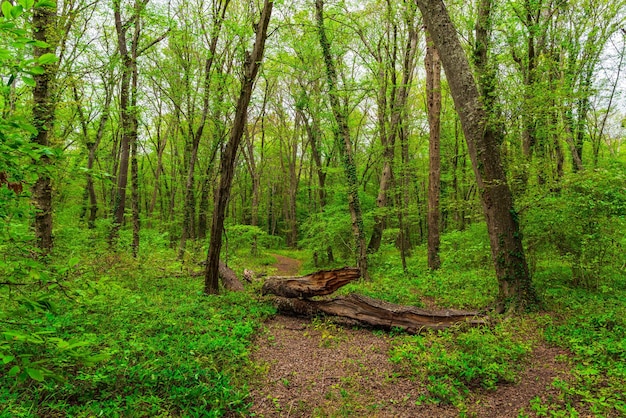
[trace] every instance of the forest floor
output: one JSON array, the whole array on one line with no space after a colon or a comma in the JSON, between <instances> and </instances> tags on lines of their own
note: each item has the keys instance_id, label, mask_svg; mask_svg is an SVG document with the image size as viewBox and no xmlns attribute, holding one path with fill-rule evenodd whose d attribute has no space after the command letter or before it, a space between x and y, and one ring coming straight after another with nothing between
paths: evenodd
<instances>
[{"instance_id":1,"label":"forest floor","mask_svg":"<svg viewBox=\"0 0 626 418\"><path fill-rule=\"evenodd\" d=\"M531 409L531 401L539 399L543 401L558 397L558 391L550 385L556 377L567 380L567 363L557 360L567 355L566 351L542 343L536 346L515 384L501 385L494 391L475 388L468 396L462 409L450 405L436 404L427 401L426 382L410 377L403 372L402 365L393 363L388 359L395 335L366 329L342 327L328 320L296 318L277 315L266 322L264 332L259 333L252 359L263 372L255 382L251 382L252 412L255 417L333 417L337 416L386 417L453 417L463 415L483 417L516 417L522 412L531 416L537 416ZM275 266L277 275L296 275L301 262L282 256L274 255L277 260Z\"/></svg>"}]
</instances>

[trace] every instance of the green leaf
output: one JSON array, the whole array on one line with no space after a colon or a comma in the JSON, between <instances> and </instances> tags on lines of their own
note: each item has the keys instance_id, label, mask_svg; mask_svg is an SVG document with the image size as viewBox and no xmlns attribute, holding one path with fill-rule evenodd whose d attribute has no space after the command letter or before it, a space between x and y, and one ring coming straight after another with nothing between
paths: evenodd
<instances>
[{"instance_id":1,"label":"green leaf","mask_svg":"<svg viewBox=\"0 0 626 418\"><path fill-rule=\"evenodd\" d=\"M45 7L56 8L56 3L52 1L48 0L39 0L35 5L36 8L41 7Z\"/></svg>"},{"instance_id":2,"label":"green leaf","mask_svg":"<svg viewBox=\"0 0 626 418\"><path fill-rule=\"evenodd\" d=\"M10 51L6 49L2 48L0 48L0 60L6 60L10 59L11 55Z\"/></svg>"},{"instance_id":3,"label":"green leaf","mask_svg":"<svg viewBox=\"0 0 626 418\"><path fill-rule=\"evenodd\" d=\"M72 257L68 262L68 266L71 268L75 267L80 261L80 258L78 257Z\"/></svg>"},{"instance_id":4,"label":"green leaf","mask_svg":"<svg viewBox=\"0 0 626 418\"><path fill-rule=\"evenodd\" d=\"M10 355L8 356L3 356L2 358L2 362L3 364L7 364L14 360L15 358L15 357Z\"/></svg>"},{"instance_id":5,"label":"green leaf","mask_svg":"<svg viewBox=\"0 0 626 418\"><path fill-rule=\"evenodd\" d=\"M13 377L17 375L20 371L20 367L16 365L17 366L13 366L9 371L7 375L10 377Z\"/></svg>"},{"instance_id":6,"label":"green leaf","mask_svg":"<svg viewBox=\"0 0 626 418\"><path fill-rule=\"evenodd\" d=\"M45 71L43 67L39 66L34 66L29 69L28 72L29 73L33 75L39 75L44 74Z\"/></svg>"},{"instance_id":7,"label":"green leaf","mask_svg":"<svg viewBox=\"0 0 626 418\"><path fill-rule=\"evenodd\" d=\"M18 2L23 8L27 10L31 8L34 4L34 0L18 0Z\"/></svg>"},{"instance_id":8,"label":"green leaf","mask_svg":"<svg viewBox=\"0 0 626 418\"><path fill-rule=\"evenodd\" d=\"M42 55L38 58L38 61L40 65L44 65L52 63L58 61L58 57L55 54L51 53L47 53Z\"/></svg>"},{"instance_id":9,"label":"green leaf","mask_svg":"<svg viewBox=\"0 0 626 418\"><path fill-rule=\"evenodd\" d=\"M36 84L35 80L31 77L23 75L21 76L22 80L24 83L26 85L30 87L35 87L36 85Z\"/></svg>"},{"instance_id":10,"label":"green leaf","mask_svg":"<svg viewBox=\"0 0 626 418\"><path fill-rule=\"evenodd\" d=\"M2 12L5 18L7 19L11 19L11 13L13 6L8 1L4 1L1 6Z\"/></svg>"},{"instance_id":11,"label":"green leaf","mask_svg":"<svg viewBox=\"0 0 626 418\"><path fill-rule=\"evenodd\" d=\"M17 18L18 17L22 14L24 9L23 8L21 5L16 5L18 6L13 6L11 10L11 14L13 18Z\"/></svg>"},{"instance_id":12,"label":"green leaf","mask_svg":"<svg viewBox=\"0 0 626 418\"><path fill-rule=\"evenodd\" d=\"M27 373L32 379L40 382L44 380L44 376L42 371L38 369L29 368L25 368Z\"/></svg>"}]
</instances>

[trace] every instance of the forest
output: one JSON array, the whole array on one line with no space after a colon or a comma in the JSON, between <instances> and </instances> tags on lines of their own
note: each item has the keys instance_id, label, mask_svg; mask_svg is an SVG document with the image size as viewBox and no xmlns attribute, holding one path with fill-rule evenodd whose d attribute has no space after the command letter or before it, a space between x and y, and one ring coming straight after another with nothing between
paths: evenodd
<instances>
[{"instance_id":1,"label":"forest","mask_svg":"<svg viewBox=\"0 0 626 418\"><path fill-rule=\"evenodd\" d=\"M626 0L445 0L211 0L1 0L0 27L0 417L353 417L497 417L626 416L626 39ZM281 293L280 287L318 278L336 280L308 293ZM431 318L418 327L393 320L402 312ZM368 323L361 303L381 308Z\"/></svg>"}]
</instances>

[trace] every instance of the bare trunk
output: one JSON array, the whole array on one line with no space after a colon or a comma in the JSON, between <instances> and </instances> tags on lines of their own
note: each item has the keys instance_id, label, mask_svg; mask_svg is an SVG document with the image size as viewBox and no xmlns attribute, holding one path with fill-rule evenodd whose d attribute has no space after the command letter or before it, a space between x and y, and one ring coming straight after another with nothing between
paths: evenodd
<instances>
[{"instance_id":1,"label":"bare trunk","mask_svg":"<svg viewBox=\"0 0 626 418\"><path fill-rule=\"evenodd\" d=\"M121 7L120 0L113 1L116 31L118 40L118 48L122 61L122 74L120 88L120 108L121 112L120 116L122 129L116 190L115 191L113 201L113 223L109 238L110 245L117 240L124 217L126 198L126 189L128 181L128 175L133 126L132 119L134 110L131 107L131 101L130 84L134 66L137 64L133 61L134 54L128 50L127 41L127 31L129 26L123 24L121 14ZM133 19L138 19L138 15L134 15Z\"/></svg>"},{"instance_id":2,"label":"bare trunk","mask_svg":"<svg viewBox=\"0 0 626 418\"><path fill-rule=\"evenodd\" d=\"M244 75L230 137L222 156L220 172L221 176L219 188L216 193L209 249L207 257L207 264L205 274L205 294L219 294L219 259L222 243L222 234L224 226L225 211L230 194L234 172L234 166L238 148L243 134L247 117L247 111L254 84L263 55L268 26L273 5L273 1L265 0L259 23L255 26L256 32L256 38L252 53L247 57L244 68Z\"/></svg>"},{"instance_id":3,"label":"bare trunk","mask_svg":"<svg viewBox=\"0 0 626 418\"><path fill-rule=\"evenodd\" d=\"M426 89L429 129L429 175L428 198L428 265L431 270L438 270L441 264L439 253L440 241L440 236L439 232L440 226L439 218L440 212L439 202L440 198L440 175L441 171L440 150L440 134L441 106L442 102L440 77L441 73L441 66L436 48L432 45L431 41L427 35L427 48L425 60L426 78Z\"/></svg>"},{"instance_id":4,"label":"bare trunk","mask_svg":"<svg viewBox=\"0 0 626 418\"><path fill-rule=\"evenodd\" d=\"M500 158L500 137L489 122L489 118L482 102L465 53L459 41L457 33L441 0L417 0L418 6L421 11L427 28L440 55L457 111L464 131L482 202L488 228L494 265L499 284L499 309L523 310L535 304L537 300L524 254L516 211L513 206L512 196Z\"/></svg>"},{"instance_id":5,"label":"bare trunk","mask_svg":"<svg viewBox=\"0 0 626 418\"><path fill-rule=\"evenodd\" d=\"M41 167L39 176L32 189L32 201L36 211L34 224L35 234L38 246L43 254L49 253L53 245L52 229L53 225L52 214L52 191L51 180L46 167L52 163L46 154L42 154L37 163ZM49 147L49 134L54 116L54 104L51 98L52 83L54 78L53 64L46 64L42 74L34 75L35 83L33 90L33 124L37 131L32 141L42 147ZM35 61L44 54L54 53L53 39L56 16L56 4L51 5L35 6L32 21L34 39L47 46L35 45L33 51Z\"/></svg>"}]
</instances>

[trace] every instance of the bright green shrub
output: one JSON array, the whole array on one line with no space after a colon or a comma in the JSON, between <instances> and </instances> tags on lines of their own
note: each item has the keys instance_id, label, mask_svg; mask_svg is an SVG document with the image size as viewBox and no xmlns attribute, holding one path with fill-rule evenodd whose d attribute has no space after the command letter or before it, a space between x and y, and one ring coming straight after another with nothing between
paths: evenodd
<instances>
[{"instance_id":1,"label":"bright green shrub","mask_svg":"<svg viewBox=\"0 0 626 418\"><path fill-rule=\"evenodd\" d=\"M547 254L553 251L571 266L573 284L588 288L597 288L609 278L623 276L626 263L626 249L624 239L626 228L626 167L616 166L608 169L597 169L569 175L565 177L559 189L544 196L534 196L524 203L528 209L523 213L523 231L527 248L532 257L539 257L542 252Z\"/></svg>"}]
</instances>

